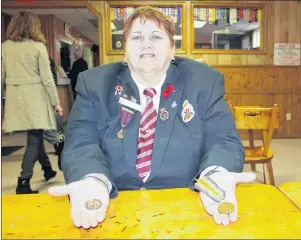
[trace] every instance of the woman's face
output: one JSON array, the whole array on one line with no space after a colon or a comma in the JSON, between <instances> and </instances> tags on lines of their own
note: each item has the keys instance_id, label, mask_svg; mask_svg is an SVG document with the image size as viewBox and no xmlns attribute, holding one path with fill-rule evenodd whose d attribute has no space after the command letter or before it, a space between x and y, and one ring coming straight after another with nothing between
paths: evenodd
<instances>
[{"instance_id":1,"label":"woman's face","mask_svg":"<svg viewBox=\"0 0 301 240\"><path fill-rule=\"evenodd\" d=\"M140 22L140 18L133 20L133 22L126 40L126 44L125 49L126 60L130 67L131 71L146 73L158 72L167 71L169 65L171 60L174 55L175 51L174 47L171 46L170 40L165 30L159 27L155 22L148 20L144 23L144 21Z\"/></svg>"}]
</instances>

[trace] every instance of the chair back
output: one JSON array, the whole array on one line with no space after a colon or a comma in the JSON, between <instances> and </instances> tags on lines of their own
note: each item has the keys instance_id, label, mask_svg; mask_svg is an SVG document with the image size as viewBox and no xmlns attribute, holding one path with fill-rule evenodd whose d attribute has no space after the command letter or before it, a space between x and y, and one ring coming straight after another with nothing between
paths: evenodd
<instances>
[{"instance_id":1,"label":"chair back","mask_svg":"<svg viewBox=\"0 0 301 240\"><path fill-rule=\"evenodd\" d=\"M264 107L254 106L230 106L235 122L237 130L248 130L249 134L250 146L254 148L253 137L253 130L261 130L263 137L263 156L267 156L274 130L279 127L280 117L280 108L276 105L268 108Z\"/></svg>"}]
</instances>

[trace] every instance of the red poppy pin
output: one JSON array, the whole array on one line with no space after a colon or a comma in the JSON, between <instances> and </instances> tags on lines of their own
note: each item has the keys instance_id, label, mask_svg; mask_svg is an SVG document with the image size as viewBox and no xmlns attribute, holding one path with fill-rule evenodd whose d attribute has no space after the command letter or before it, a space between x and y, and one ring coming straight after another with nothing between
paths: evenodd
<instances>
[{"instance_id":1,"label":"red poppy pin","mask_svg":"<svg viewBox=\"0 0 301 240\"><path fill-rule=\"evenodd\" d=\"M170 85L166 87L163 92L163 97L165 98L169 97L174 90L174 86L172 85Z\"/></svg>"}]
</instances>

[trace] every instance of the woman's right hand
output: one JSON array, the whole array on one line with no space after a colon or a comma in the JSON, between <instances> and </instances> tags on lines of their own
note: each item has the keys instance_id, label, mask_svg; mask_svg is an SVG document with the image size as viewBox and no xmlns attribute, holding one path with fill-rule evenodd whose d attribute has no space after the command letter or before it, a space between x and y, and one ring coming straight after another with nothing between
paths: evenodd
<instances>
[{"instance_id":1,"label":"woman's right hand","mask_svg":"<svg viewBox=\"0 0 301 240\"><path fill-rule=\"evenodd\" d=\"M75 226L78 227L82 227L86 229L93 227L95 227L104 220L106 215L107 209L109 205L109 191L106 185L101 181L90 177L65 185L57 186L49 188L48 191L52 196L56 196L69 195L70 197L71 213L71 217ZM93 202L95 207L94 209L88 209L93 206ZM100 205L98 209L95 203Z\"/></svg>"},{"instance_id":2,"label":"woman's right hand","mask_svg":"<svg viewBox=\"0 0 301 240\"><path fill-rule=\"evenodd\" d=\"M61 117L63 114L63 109L60 104L59 104L55 106L55 110L57 114L58 113Z\"/></svg>"}]
</instances>

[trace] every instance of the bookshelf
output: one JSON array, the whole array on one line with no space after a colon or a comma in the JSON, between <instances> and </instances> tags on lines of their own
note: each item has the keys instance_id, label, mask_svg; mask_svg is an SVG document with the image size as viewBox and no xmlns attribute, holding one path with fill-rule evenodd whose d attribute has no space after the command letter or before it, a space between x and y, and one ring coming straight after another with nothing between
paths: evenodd
<instances>
[{"instance_id":1,"label":"bookshelf","mask_svg":"<svg viewBox=\"0 0 301 240\"><path fill-rule=\"evenodd\" d=\"M107 39L106 46L106 51L108 55L124 55L124 48L122 38L123 28L125 22L129 16L137 7L145 5L149 5L155 7L159 10L165 13L169 16L174 20L175 28L175 36L174 36L176 47L176 53L180 53L182 54L186 53L186 39L187 39L185 35L186 31L186 12L184 6L185 2L161 2L153 1L149 2L131 1L128 2L124 1L120 2L116 2L108 1L106 7L107 16L108 16L106 24Z\"/></svg>"},{"instance_id":2,"label":"bookshelf","mask_svg":"<svg viewBox=\"0 0 301 240\"><path fill-rule=\"evenodd\" d=\"M265 24L264 13L264 4L260 3L249 4L251 3L217 2L192 2L190 15L191 27L191 54L199 54L218 53L225 54L265 54L265 35L264 28Z\"/></svg>"}]
</instances>

